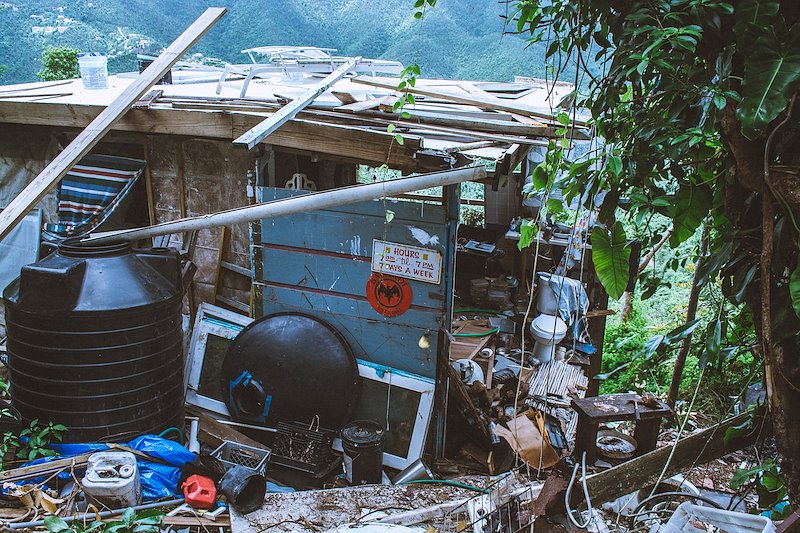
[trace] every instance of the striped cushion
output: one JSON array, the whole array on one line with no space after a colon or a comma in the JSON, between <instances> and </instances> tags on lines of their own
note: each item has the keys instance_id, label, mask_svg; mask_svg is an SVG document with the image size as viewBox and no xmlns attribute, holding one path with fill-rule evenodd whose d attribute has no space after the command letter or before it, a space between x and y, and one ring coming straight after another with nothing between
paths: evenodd
<instances>
[{"instance_id":1,"label":"striped cushion","mask_svg":"<svg viewBox=\"0 0 800 533\"><path fill-rule=\"evenodd\" d=\"M93 230L107 219L130 190L143 171L146 164L143 160L101 155L88 155L72 168L59 184L58 224L45 224L45 231L64 237L83 235Z\"/></svg>"}]
</instances>

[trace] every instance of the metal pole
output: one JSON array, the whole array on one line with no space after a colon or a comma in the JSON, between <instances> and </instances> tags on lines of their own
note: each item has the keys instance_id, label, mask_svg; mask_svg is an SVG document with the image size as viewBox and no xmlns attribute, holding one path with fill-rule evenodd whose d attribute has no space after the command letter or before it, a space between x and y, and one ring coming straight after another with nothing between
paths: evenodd
<instances>
[{"instance_id":1,"label":"metal pole","mask_svg":"<svg viewBox=\"0 0 800 533\"><path fill-rule=\"evenodd\" d=\"M478 180L487 177L485 167L478 166L419 175L412 177L328 190L224 211L218 213L187 218L147 227L92 234L82 240L87 243L100 243L118 241L129 241L171 234L237 224L313 210L323 209L386 197L429 188L450 185L472 180Z\"/></svg>"},{"instance_id":2,"label":"metal pole","mask_svg":"<svg viewBox=\"0 0 800 533\"><path fill-rule=\"evenodd\" d=\"M116 510L105 511L98 513L87 513L61 518L68 524L80 520L93 520L109 518L118 515L123 514L126 509L114 509ZM178 498L165 501L149 503L131 507L135 511L159 508L181 504L185 502L184 498ZM40 527L45 524L45 520L36 520L38 521L11 523L4 524L11 530Z\"/></svg>"}]
</instances>

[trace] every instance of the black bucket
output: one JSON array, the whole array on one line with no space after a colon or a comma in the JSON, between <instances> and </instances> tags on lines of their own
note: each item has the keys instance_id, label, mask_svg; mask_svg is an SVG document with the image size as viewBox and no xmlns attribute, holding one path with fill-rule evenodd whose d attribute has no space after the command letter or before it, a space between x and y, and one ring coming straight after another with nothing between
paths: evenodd
<instances>
[{"instance_id":1,"label":"black bucket","mask_svg":"<svg viewBox=\"0 0 800 533\"><path fill-rule=\"evenodd\" d=\"M228 502L239 512L243 514L249 513L258 509L263 505L266 492L266 481L264 477L251 469L240 465L236 465L225 473L219 483L220 490L225 495Z\"/></svg>"},{"instance_id":2,"label":"black bucket","mask_svg":"<svg viewBox=\"0 0 800 533\"><path fill-rule=\"evenodd\" d=\"M354 421L345 426L341 432L344 455L345 476L350 483L355 485L372 484L378 484L382 482L383 451L385 431L381 425L370 421Z\"/></svg>"}]
</instances>

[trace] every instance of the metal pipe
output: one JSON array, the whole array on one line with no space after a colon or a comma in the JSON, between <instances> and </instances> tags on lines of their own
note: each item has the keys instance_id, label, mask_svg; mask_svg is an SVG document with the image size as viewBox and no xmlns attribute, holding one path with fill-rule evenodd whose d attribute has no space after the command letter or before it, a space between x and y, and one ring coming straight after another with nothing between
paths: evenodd
<instances>
[{"instance_id":1,"label":"metal pipe","mask_svg":"<svg viewBox=\"0 0 800 533\"><path fill-rule=\"evenodd\" d=\"M471 167L424 174L412 177L328 190L224 211L213 214L191 217L147 227L92 234L81 241L88 243L100 243L118 241L128 241L164 235L231 225L287 215L301 212L336 207L429 188L456 184L466 181L484 179L487 175L484 166Z\"/></svg>"},{"instance_id":2,"label":"metal pipe","mask_svg":"<svg viewBox=\"0 0 800 533\"><path fill-rule=\"evenodd\" d=\"M122 514L127 509L117 509L96 513L86 513L62 518L65 523L69 524L76 520L91 519L103 519ZM165 507L173 505L179 505L185 502L184 497L170 500L158 502L154 502L131 507L135 511ZM44 525L44 520L39 520L35 521L4 524L9 528L14 530L19 529L39 527Z\"/></svg>"}]
</instances>

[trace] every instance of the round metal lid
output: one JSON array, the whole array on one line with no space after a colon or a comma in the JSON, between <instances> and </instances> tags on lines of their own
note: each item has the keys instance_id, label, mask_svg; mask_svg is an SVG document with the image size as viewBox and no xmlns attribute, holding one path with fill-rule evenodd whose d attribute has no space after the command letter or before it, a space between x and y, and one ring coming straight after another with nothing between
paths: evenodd
<instances>
[{"instance_id":1,"label":"round metal lid","mask_svg":"<svg viewBox=\"0 0 800 533\"><path fill-rule=\"evenodd\" d=\"M257 320L240 332L229 348L222 367L223 388L228 392L226 403L234 419L273 427L280 421L312 422L320 427L338 430L349 420L358 398L359 380L357 364L351 349L343 337L327 323L313 317L297 313L281 313L267 316Z\"/></svg>"},{"instance_id":2,"label":"round metal lid","mask_svg":"<svg viewBox=\"0 0 800 533\"><path fill-rule=\"evenodd\" d=\"M380 443L384 439L385 429L381 426L373 421L353 421L342 429L342 439L356 445L368 445Z\"/></svg>"}]
</instances>

